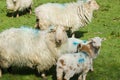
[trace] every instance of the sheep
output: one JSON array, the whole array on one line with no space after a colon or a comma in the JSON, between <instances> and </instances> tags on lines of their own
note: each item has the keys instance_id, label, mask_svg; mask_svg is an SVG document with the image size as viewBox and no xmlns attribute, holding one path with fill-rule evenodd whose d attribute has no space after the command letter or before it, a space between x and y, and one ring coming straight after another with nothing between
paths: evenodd
<instances>
[{"instance_id":1,"label":"sheep","mask_svg":"<svg viewBox=\"0 0 120 80\"><path fill-rule=\"evenodd\" d=\"M33 1L31 0L6 0L7 8L7 9L9 12L13 12L12 16L14 16L14 13L17 13L17 17L19 17L19 13L20 11L29 10L30 15L32 13L31 9L32 11L32 7Z\"/></svg>"},{"instance_id":2,"label":"sheep","mask_svg":"<svg viewBox=\"0 0 120 80\"><path fill-rule=\"evenodd\" d=\"M74 35L70 38L67 39L69 40L65 43L67 44L65 44L60 47L61 49L60 48L61 51L60 52L65 54L68 53L75 53L77 50L78 43L79 45L80 43L85 45L89 43L87 42L91 42L89 41L94 42L92 44L94 48L97 48L95 50L96 54L99 54L100 49L101 45L101 42L105 40L105 38L95 37L91 38L88 40L83 40L75 38ZM93 66L91 65L91 69L89 70L94 71ZM93 61L91 58L91 64L92 62ZM66 49L66 47L67 47L67 48Z\"/></svg>"},{"instance_id":3,"label":"sheep","mask_svg":"<svg viewBox=\"0 0 120 80\"><path fill-rule=\"evenodd\" d=\"M1 68L8 68L14 66L21 67L26 66L24 67L29 67L33 69L37 69L38 72L44 72L44 70L48 70L52 66L56 64L56 61L59 55L57 51L57 48L61 47L60 46L61 45L66 42L67 38L67 35L65 31L63 30L64 28L58 26L54 29L50 29L43 31L41 31L36 29L21 27L23 28L11 28L0 33L0 76L2 76L2 73ZM58 43L60 44L56 44L57 43ZM58 46L56 45L60 45Z\"/></svg>"},{"instance_id":4,"label":"sheep","mask_svg":"<svg viewBox=\"0 0 120 80\"><path fill-rule=\"evenodd\" d=\"M36 23L35 27L38 28L40 28L42 30L46 29L51 25L61 25L65 27L67 31L68 30L70 29L73 32L79 30L79 28L83 27L84 26L90 22L91 22L91 20L93 16L93 12L94 10L98 10L99 8L99 6L95 0L90 0L86 2L85 3L81 1L74 2L61 4L55 3L48 3L41 5L36 8L35 9L36 22Z\"/></svg>"},{"instance_id":5,"label":"sheep","mask_svg":"<svg viewBox=\"0 0 120 80\"><path fill-rule=\"evenodd\" d=\"M86 76L88 71L91 69L92 63L92 58L93 60L96 56L97 57L98 54L99 53L95 51L97 50L98 52L98 48L101 49L99 48L101 47L97 47L97 48L93 46L94 44L94 42L92 41L90 41L86 44L78 44L77 49L77 53L69 53L65 54L58 58L57 65L56 63L57 67L56 69L57 75L57 80L63 80L63 72L65 73L64 80L71 80L69 79L75 75L73 74L78 74L82 73L81 74L78 79L79 80L86 80Z\"/></svg>"}]
</instances>

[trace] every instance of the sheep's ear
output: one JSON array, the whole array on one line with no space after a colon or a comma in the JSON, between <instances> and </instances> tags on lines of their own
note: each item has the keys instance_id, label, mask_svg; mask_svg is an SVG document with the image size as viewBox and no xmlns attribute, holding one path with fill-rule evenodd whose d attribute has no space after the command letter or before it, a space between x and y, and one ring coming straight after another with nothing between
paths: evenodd
<instances>
[{"instance_id":1,"label":"sheep's ear","mask_svg":"<svg viewBox=\"0 0 120 80\"><path fill-rule=\"evenodd\" d=\"M105 41L107 39L105 38L101 38L102 41Z\"/></svg>"},{"instance_id":2,"label":"sheep's ear","mask_svg":"<svg viewBox=\"0 0 120 80\"><path fill-rule=\"evenodd\" d=\"M92 0L88 1L89 6L90 5L92 1L90 1Z\"/></svg>"},{"instance_id":3,"label":"sheep's ear","mask_svg":"<svg viewBox=\"0 0 120 80\"><path fill-rule=\"evenodd\" d=\"M82 44L78 44L77 49L78 50L82 48Z\"/></svg>"},{"instance_id":4,"label":"sheep's ear","mask_svg":"<svg viewBox=\"0 0 120 80\"><path fill-rule=\"evenodd\" d=\"M73 32L72 37L73 38L75 38L75 34Z\"/></svg>"},{"instance_id":5,"label":"sheep's ear","mask_svg":"<svg viewBox=\"0 0 120 80\"><path fill-rule=\"evenodd\" d=\"M14 3L16 3L16 0L13 0Z\"/></svg>"},{"instance_id":6,"label":"sheep's ear","mask_svg":"<svg viewBox=\"0 0 120 80\"><path fill-rule=\"evenodd\" d=\"M78 53L82 47L82 44L78 44L76 53Z\"/></svg>"},{"instance_id":7,"label":"sheep's ear","mask_svg":"<svg viewBox=\"0 0 120 80\"><path fill-rule=\"evenodd\" d=\"M87 44L91 44L93 42L92 39L88 41Z\"/></svg>"},{"instance_id":8,"label":"sheep's ear","mask_svg":"<svg viewBox=\"0 0 120 80\"><path fill-rule=\"evenodd\" d=\"M48 30L50 31L48 32L55 32L56 28L55 26L50 26Z\"/></svg>"},{"instance_id":9,"label":"sheep's ear","mask_svg":"<svg viewBox=\"0 0 120 80\"><path fill-rule=\"evenodd\" d=\"M88 41L93 41L93 38L89 38L91 39L88 39Z\"/></svg>"}]
</instances>

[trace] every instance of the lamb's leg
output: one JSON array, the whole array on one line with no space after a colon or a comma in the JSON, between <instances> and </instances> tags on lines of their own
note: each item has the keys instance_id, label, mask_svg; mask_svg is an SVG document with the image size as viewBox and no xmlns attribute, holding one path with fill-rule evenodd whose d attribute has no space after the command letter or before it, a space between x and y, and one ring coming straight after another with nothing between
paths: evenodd
<instances>
[{"instance_id":1,"label":"lamb's leg","mask_svg":"<svg viewBox=\"0 0 120 80\"><path fill-rule=\"evenodd\" d=\"M63 74L63 68L59 66L59 68L58 66L56 70L57 72L57 80L62 80Z\"/></svg>"},{"instance_id":2,"label":"lamb's leg","mask_svg":"<svg viewBox=\"0 0 120 80\"><path fill-rule=\"evenodd\" d=\"M82 76L81 74L78 78L78 80L82 80Z\"/></svg>"},{"instance_id":3,"label":"lamb's leg","mask_svg":"<svg viewBox=\"0 0 120 80\"><path fill-rule=\"evenodd\" d=\"M93 59L90 59L90 71L94 72L92 71L94 71L93 66Z\"/></svg>"},{"instance_id":4,"label":"lamb's leg","mask_svg":"<svg viewBox=\"0 0 120 80\"><path fill-rule=\"evenodd\" d=\"M87 73L83 75L83 80L86 80Z\"/></svg>"},{"instance_id":5,"label":"lamb's leg","mask_svg":"<svg viewBox=\"0 0 120 80\"><path fill-rule=\"evenodd\" d=\"M89 71L89 67L88 69L87 67L79 77L78 80L82 80L86 80L87 72ZM82 76L82 79L81 78Z\"/></svg>"},{"instance_id":6,"label":"lamb's leg","mask_svg":"<svg viewBox=\"0 0 120 80\"><path fill-rule=\"evenodd\" d=\"M65 72L64 80L68 80L72 77L74 77L72 76L76 73L72 70L67 70L69 71Z\"/></svg>"}]
</instances>

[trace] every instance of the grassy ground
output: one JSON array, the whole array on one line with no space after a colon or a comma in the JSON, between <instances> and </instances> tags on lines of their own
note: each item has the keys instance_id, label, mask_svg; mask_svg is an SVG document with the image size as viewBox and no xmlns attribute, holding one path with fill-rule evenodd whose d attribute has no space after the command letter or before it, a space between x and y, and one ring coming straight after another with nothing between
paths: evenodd
<instances>
[{"instance_id":1,"label":"grassy ground","mask_svg":"<svg viewBox=\"0 0 120 80\"><path fill-rule=\"evenodd\" d=\"M94 13L94 18L93 18L91 23L85 27L79 30L83 33L81 37L81 39L88 39L96 36L105 37L106 39L107 40L102 43L102 47L100 53L100 54L97 59L94 60L94 72L89 72L87 76L87 80L120 80L120 51L119 53L120 47L120 0L97 0L100 6L100 9ZM29 26L32 27L35 25L35 21L34 8L43 3L44 3L48 2L48 0L34 0L33 10L33 14L31 15L29 14L23 15L18 18L13 18L6 16L7 13L5 0L0 0L0 31L13 27L19 27L23 25ZM8 71L4 70L2 78L0 78L0 80L42 80L39 76L35 75L36 71L29 69L25 69L25 68L23 69L19 69L13 70L10 74ZM55 69L53 68L52 70L48 72L48 80L56 80L55 76L57 75L53 74L54 72L55 74ZM59 2L61 3L73 1L74 0L49 0L49 3L50 2ZM74 80L76 80L76 78L71 79ZM78 34L77 34L78 36L82 34Z\"/></svg>"}]
</instances>

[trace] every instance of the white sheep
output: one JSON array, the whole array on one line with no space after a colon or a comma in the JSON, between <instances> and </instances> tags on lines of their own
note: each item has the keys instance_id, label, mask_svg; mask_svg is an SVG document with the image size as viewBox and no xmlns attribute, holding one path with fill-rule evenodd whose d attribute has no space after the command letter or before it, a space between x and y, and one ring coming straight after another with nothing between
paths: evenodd
<instances>
[{"instance_id":1,"label":"white sheep","mask_svg":"<svg viewBox=\"0 0 120 80\"><path fill-rule=\"evenodd\" d=\"M35 27L40 28L42 31L42 29L46 29L51 25L61 25L65 27L67 29L65 30L71 29L72 33L73 32L77 30L79 30L79 28L84 26L90 22L91 22L91 20L93 16L93 11L98 9L99 7L99 6L95 0L90 0L84 3L81 1L74 2L61 4L57 3L48 3L41 5L36 8L35 7L36 23Z\"/></svg>"},{"instance_id":2,"label":"white sheep","mask_svg":"<svg viewBox=\"0 0 120 80\"><path fill-rule=\"evenodd\" d=\"M58 26L55 31L51 30L41 31L29 28L12 28L4 31L0 33L0 73L1 71L2 73L1 68L8 68L12 66L16 66L20 67L27 66L25 67L35 68L39 71L37 72L43 72L41 71L47 70L56 63L56 61L59 55L57 51L57 47L58 49L65 41L66 43L67 38L67 34L66 33L63 29L63 28ZM2 76L1 72L0 75L1 76ZM58 43L60 44L55 44Z\"/></svg>"},{"instance_id":3,"label":"white sheep","mask_svg":"<svg viewBox=\"0 0 120 80\"><path fill-rule=\"evenodd\" d=\"M94 40L90 41L86 44L82 44L80 43L77 48L77 51L79 52L75 53L69 53L65 54L58 58L56 72L57 70L57 80L63 80L63 73L65 73L64 80L69 80L72 76L73 78L74 74L81 74L78 79L79 80L86 80L86 76L88 71L91 70L93 64L92 59L94 59L99 54L98 50L99 52L100 47L97 45L95 46L98 46L99 47L93 47L96 45L94 45L94 41L92 41ZM98 38L93 38L95 39L99 38L97 37Z\"/></svg>"},{"instance_id":4,"label":"white sheep","mask_svg":"<svg viewBox=\"0 0 120 80\"><path fill-rule=\"evenodd\" d=\"M23 11L27 9L27 11L28 9L31 15L32 11L31 12L32 7L31 9L33 2L32 0L6 0L7 8L8 10L14 12L12 13L17 13L17 17L19 17L19 11ZM13 16L13 15L12 14L12 16Z\"/></svg>"}]
</instances>

